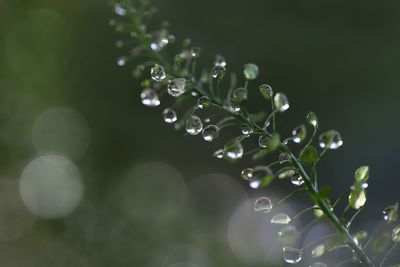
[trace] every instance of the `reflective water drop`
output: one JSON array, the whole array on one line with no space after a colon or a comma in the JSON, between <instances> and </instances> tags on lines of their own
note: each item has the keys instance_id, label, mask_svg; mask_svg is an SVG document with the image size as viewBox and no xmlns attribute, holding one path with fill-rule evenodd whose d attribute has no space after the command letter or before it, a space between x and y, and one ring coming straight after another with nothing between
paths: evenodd
<instances>
[{"instance_id":1,"label":"reflective water drop","mask_svg":"<svg viewBox=\"0 0 400 267\"><path fill-rule=\"evenodd\" d=\"M251 63L249 64L244 65L243 73L247 80L252 80L256 79L259 73L259 69L257 65Z\"/></svg>"},{"instance_id":2,"label":"reflective water drop","mask_svg":"<svg viewBox=\"0 0 400 267\"><path fill-rule=\"evenodd\" d=\"M312 250L311 255L313 258L317 258L322 256L325 252L325 244L320 244L318 245Z\"/></svg>"},{"instance_id":3,"label":"reflective water drop","mask_svg":"<svg viewBox=\"0 0 400 267\"><path fill-rule=\"evenodd\" d=\"M273 93L272 87L270 85L266 84L263 84L259 86L259 90L261 94L264 98L269 99L272 97Z\"/></svg>"},{"instance_id":4,"label":"reflective water drop","mask_svg":"<svg viewBox=\"0 0 400 267\"><path fill-rule=\"evenodd\" d=\"M208 142L214 141L213 140L217 135L219 130L218 126L214 125L207 125L203 130L202 135L204 140Z\"/></svg>"},{"instance_id":5,"label":"reflective water drop","mask_svg":"<svg viewBox=\"0 0 400 267\"><path fill-rule=\"evenodd\" d=\"M399 225L395 227L392 232L392 238L393 242L400 243L400 225Z\"/></svg>"},{"instance_id":6,"label":"reflective water drop","mask_svg":"<svg viewBox=\"0 0 400 267\"><path fill-rule=\"evenodd\" d=\"M290 225L287 225L278 232L278 240L281 245L286 246L291 246L295 245L299 234L297 230L294 226Z\"/></svg>"},{"instance_id":7,"label":"reflective water drop","mask_svg":"<svg viewBox=\"0 0 400 267\"><path fill-rule=\"evenodd\" d=\"M301 261L303 253L301 249L298 249L290 247L284 247L283 250L283 258L285 261L286 262L290 264L295 264Z\"/></svg>"},{"instance_id":8,"label":"reflective water drop","mask_svg":"<svg viewBox=\"0 0 400 267\"><path fill-rule=\"evenodd\" d=\"M253 175L254 170L251 168L246 168L244 169L243 169L241 173L241 177L245 180L249 180Z\"/></svg>"},{"instance_id":9,"label":"reflective water drop","mask_svg":"<svg viewBox=\"0 0 400 267\"><path fill-rule=\"evenodd\" d=\"M289 102L286 96L282 93L276 93L276 95L274 97L274 105L277 110L281 112L282 112L286 111L289 107Z\"/></svg>"},{"instance_id":10,"label":"reflective water drop","mask_svg":"<svg viewBox=\"0 0 400 267\"><path fill-rule=\"evenodd\" d=\"M224 76L226 72L226 68L225 67L220 65L217 65L213 67L211 71L211 76L215 79L220 79L224 77L222 76Z\"/></svg>"},{"instance_id":11,"label":"reflective water drop","mask_svg":"<svg viewBox=\"0 0 400 267\"><path fill-rule=\"evenodd\" d=\"M213 156L219 159L222 159L223 158L225 153L224 149L220 149L216 151L213 153Z\"/></svg>"},{"instance_id":12,"label":"reflective water drop","mask_svg":"<svg viewBox=\"0 0 400 267\"><path fill-rule=\"evenodd\" d=\"M198 58L200 55L201 49L199 47L195 47L196 48L192 48L190 51L191 57L194 58Z\"/></svg>"},{"instance_id":13,"label":"reflective water drop","mask_svg":"<svg viewBox=\"0 0 400 267\"><path fill-rule=\"evenodd\" d=\"M162 30L162 31L153 32L150 36L150 45L151 49L158 52L159 51L166 46L169 42L168 36L167 32Z\"/></svg>"},{"instance_id":14,"label":"reflective water drop","mask_svg":"<svg viewBox=\"0 0 400 267\"><path fill-rule=\"evenodd\" d=\"M274 224L289 224L291 221L290 217L287 214L283 213L279 213L275 215L274 215L272 219L271 218L271 223Z\"/></svg>"},{"instance_id":15,"label":"reflective water drop","mask_svg":"<svg viewBox=\"0 0 400 267\"><path fill-rule=\"evenodd\" d=\"M174 97L178 97L185 93L186 81L184 78L177 78L170 81L169 82L167 89L168 90L168 94Z\"/></svg>"},{"instance_id":16,"label":"reflective water drop","mask_svg":"<svg viewBox=\"0 0 400 267\"><path fill-rule=\"evenodd\" d=\"M288 158L287 154L282 152L282 153L279 154L279 163L282 164L289 162L289 158Z\"/></svg>"},{"instance_id":17,"label":"reflective water drop","mask_svg":"<svg viewBox=\"0 0 400 267\"><path fill-rule=\"evenodd\" d=\"M202 97L198 98L197 104L198 108L203 109L208 109L206 108L210 107L211 103L212 103L211 99L207 96L200 96Z\"/></svg>"},{"instance_id":18,"label":"reflective water drop","mask_svg":"<svg viewBox=\"0 0 400 267\"><path fill-rule=\"evenodd\" d=\"M272 202L269 198L265 197L262 197L257 199L254 205L254 210L255 212L268 213L272 210L273 206Z\"/></svg>"},{"instance_id":19,"label":"reflective water drop","mask_svg":"<svg viewBox=\"0 0 400 267\"><path fill-rule=\"evenodd\" d=\"M127 58L124 56L120 56L122 57L117 58L117 65L120 66L125 66L127 61Z\"/></svg>"},{"instance_id":20,"label":"reflective water drop","mask_svg":"<svg viewBox=\"0 0 400 267\"><path fill-rule=\"evenodd\" d=\"M198 93L197 92L193 90L192 92L191 90L191 96L196 97L198 96Z\"/></svg>"},{"instance_id":21,"label":"reflective water drop","mask_svg":"<svg viewBox=\"0 0 400 267\"><path fill-rule=\"evenodd\" d=\"M293 140L293 142L298 143L300 143L304 141L306 137L307 133L306 127L303 125L301 125L292 130Z\"/></svg>"},{"instance_id":22,"label":"reflective water drop","mask_svg":"<svg viewBox=\"0 0 400 267\"><path fill-rule=\"evenodd\" d=\"M209 118L205 118L204 121L206 123L210 123L211 121L211 119Z\"/></svg>"},{"instance_id":23,"label":"reflective water drop","mask_svg":"<svg viewBox=\"0 0 400 267\"><path fill-rule=\"evenodd\" d=\"M197 116L193 115L189 117L186 122L186 130L189 134L193 135L197 135L198 134L202 131L203 127L203 125L201 119Z\"/></svg>"},{"instance_id":24,"label":"reflective water drop","mask_svg":"<svg viewBox=\"0 0 400 267\"><path fill-rule=\"evenodd\" d=\"M233 103L226 105L223 107L230 112L236 114L240 112L241 108L240 106Z\"/></svg>"},{"instance_id":25,"label":"reflective water drop","mask_svg":"<svg viewBox=\"0 0 400 267\"><path fill-rule=\"evenodd\" d=\"M328 147L330 149L337 149L343 145L343 142L340 133L334 130L330 130L320 135L319 140L319 146L322 148Z\"/></svg>"},{"instance_id":26,"label":"reflective water drop","mask_svg":"<svg viewBox=\"0 0 400 267\"><path fill-rule=\"evenodd\" d=\"M382 213L383 213L383 219L389 223L396 221L398 216L398 203L395 203L395 204L385 208Z\"/></svg>"},{"instance_id":27,"label":"reflective water drop","mask_svg":"<svg viewBox=\"0 0 400 267\"><path fill-rule=\"evenodd\" d=\"M290 178L293 185L300 186L304 184L304 181L302 177L299 173L295 172Z\"/></svg>"},{"instance_id":28,"label":"reflective water drop","mask_svg":"<svg viewBox=\"0 0 400 267\"><path fill-rule=\"evenodd\" d=\"M227 157L227 158L235 160L235 159L239 159L243 157L244 151L242 144L240 142L238 143L234 142L235 144L228 144L225 149L225 154Z\"/></svg>"},{"instance_id":29,"label":"reflective water drop","mask_svg":"<svg viewBox=\"0 0 400 267\"><path fill-rule=\"evenodd\" d=\"M270 125L270 120L267 120L264 122L263 129L267 129Z\"/></svg>"},{"instance_id":30,"label":"reflective water drop","mask_svg":"<svg viewBox=\"0 0 400 267\"><path fill-rule=\"evenodd\" d=\"M126 14L126 9L123 7L122 7L120 3L116 3L114 6L114 11L117 15L121 16L125 16Z\"/></svg>"},{"instance_id":31,"label":"reflective water drop","mask_svg":"<svg viewBox=\"0 0 400 267\"><path fill-rule=\"evenodd\" d=\"M322 210L321 210L317 204L316 203L313 207L315 208L313 210L315 217L319 218L323 216L324 214Z\"/></svg>"},{"instance_id":32,"label":"reflective water drop","mask_svg":"<svg viewBox=\"0 0 400 267\"><path fill-rule=\"evenodd\" d=\"M215 66L226 67L227 64L225 58L219 55L217 55L214 65Z\"/></svg>"},{"instance_id":33,"label":"reflective water drop","mask_svg":"<svg viewBox=\"0 0 400 267\"><path fill-rule=\"evenodd\" d=\"M278 174L278 178L281 179L291 178L292 176L296 174L297 173L293 170L291 169L287 169L282 171Z\"/></svg>"},{"instance_id":34,"label":"reflective water drop","mask_svg":"<svg viewBox=\"0 0 400 267\"><path fill-rule=\"evenodd\" d=\"M260 135L259 140L258 138L258 143L260 147L265 148L267 148L268 143L269 139L269 137L265 135Z\"/></svg>"},{"instance_id":35,"label":"reflective water drop","mask_svg":"<svg viewBox=\"0 0 400 267\"><path fill-rule=\"evenodd\" d=\"M328 265L324 263L318 262L316 262L311 265L308 267L328 267Z\"/></svg>"},{"instance_id":36,"label":"reflective water drop","mask_svg":"<svg viewBox=\"0 0 400 267\"><path fill-rule=\"evenodd\" d=\"M318 127L318 120L316 114L313 112L309 112L307 116L307 121L310 125L314 127Z\"/></svg>"},{"instance_id":37,"label":"reflective water drop","mask_svg":"<svg viewBox=\"0 0 400 267\"><path fill-rule=\"evenodd\" d=\"M157 64L151 68L151 77L154 81L159 82L160 82L166 78L166 74L165 69L161 66Z\"/></svg>"},{"instance_id":38,"label":"reflective water drop","mask_svg":"<svg viewBox=\"0 0 400 267\"><path fill-rule=\"evenodd\" d=\"M362 247L364 245L368 238L368 232L366 231L358 231L353 237L354 242L359 246Z\"/></svg>"},{"instance_id":39,"label":"reflective water drop","mask_svg":"<svg viewBox=\"0 0 400 267\"><path fill-rule=\"evenodd\" d=\"M243 88L238 88L234 90L232 94L233 98L233 102L235 102L237 104L247 100L247 96L248 92L247 89Z\"/></svg>"},{"instance_id":40,"label":"reflective water drop","mask_svg":"<svg viewBox=\"0 0 400 267\"><path fill-rule=\"evenodd\" d=\"M163 116L164 121L167 123L171 124L177 121L177 116L176 112L172 109L170 108L168 108L164 110L162 114Z\"/></svg>"},{"instance_id":41,"label":"reflective water drop","mask_svg":"<svg viewBox=\"0 0 400 267\"><path fill-rule=\"evenodd\" d=\"M150 107L155 107L161 104L157 93L155 90L148 88L147 88L143 90L140 95L142 104L143 104Z\"/></svg>"},{"instance_id":42,"label":"reflective water drop","mask_svg":"<svg viewBox=\"0 0 400 267\"><path fill-rule=\"evenodd\" d=\"M243 135L249 136L251 136L249 135L253 133L253 129L249 126L247 124L243 124L242 126L241 124L241 131Z\"/></svg>"}]
</instances>

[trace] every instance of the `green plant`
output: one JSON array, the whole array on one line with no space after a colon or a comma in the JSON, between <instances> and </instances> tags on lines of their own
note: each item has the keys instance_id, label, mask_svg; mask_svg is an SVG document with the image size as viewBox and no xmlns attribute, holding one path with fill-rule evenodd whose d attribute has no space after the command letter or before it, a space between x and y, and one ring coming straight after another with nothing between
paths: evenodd
<instances>
[{"instance_id":1,"label":"green plant","mask_svg":"<svg viewBox=\"0 0 400 267\"><path fill-rule=\"evenodd\" d=\"M130 54L117 59L117 64L122 67L131 61L137 65L133 72L134 77L138 79L143 77L141 99L143 104L150 107L160 106L160 97L166 93L176 99L173 106L163 111L164 122L173 124L177 130L184 128L189 135L201 134L204 140L209 142L218 137L222 130L230 126L239 126L241 134L227 142L225 146L214 153L215 157L232 162L239 160L245 155L252 155L253 160L260 160L267 155L277 155L277 160L267 165L244 169L240 175L249 182L249 186L256 189L268 186L274 179L288 179L299 188L277 203L277 205L301 192L306 192L314 203L312 207L302 211L292 219L284 213L275 214L270 223L287 224L307 211L314 211L316 218L311 224L323 219L329 221L338 233L324 238L324 242L314 248L313 253L318 257L331 250L344 246L350 248L353 256L349 261L359 262L364 266L375 266L375 258L367 254L370 247L376 248L375 252L383 253L391 236L368 237L368 233L362 231L352 234L350 228L353 221L363 208L367 200L366 191L370 168L364 165L355 171L355 180L352 186L341 194L333 202L330 187L319 187L317 166L326 152L340 148L344 144L338 131L332 130L321 133L317 139L319 124L316 114L312 112L307 114L305 123L294 128L290 137L282 140L277 128L279 114L289 109L289 101L285 94L280 92L274 93L269 85L263 84L258 87L259 93L270 106L270 112L252 113L247 109L249 84L258 77L259 69L255 64L245 64L243 70L244 82L243 86L236 86L237 78L234 73L230 74L229 85L225 81L227 71L225 59L221 56L217 56L211 69L198 70L197 65L201 52L200 48L192 47L189 39L185 39L182 43L181 49L169 62L166 48L176 42L175 37L169 33L168 23L163 23L160 29L148 32L149 21L156 11L146 1L132 0L112 3L115 13L125 19L111 20L110 24L116 28L117 32L128 33L130 38L127 46L131 49ZM302 258L302 250L293 247L293 232L281 230L280 235L281 242L286 245L283 249L285 262L298 263ZM391 237L393 244L382 257L379 266L383 266L394 249L400 241L400 225L393 229ZM270 213L274 204L265 196L255 202L255 212ZM384 218L389 224L397 220L398 203L383 210ZM243 139L256 137L258 140L255 148L245 154L242 144ZM185 115L178 119L175 109L185 105L196 96L196 102L188 107ZM220 118L217 123L203 126L210 121L199 119L198 112ZM290 147L292 143L304 144L299 153L295 153ZM342 213L337 206L346 196L348 200L346 206ZM117 47L125 47L124 41L117 41ZM311 136L307 141L307 131L311 128L312 132ZM314 143L321 147L319 151ZM314 266L326 266L319 263Z\"/></svg>"}]
</instances>

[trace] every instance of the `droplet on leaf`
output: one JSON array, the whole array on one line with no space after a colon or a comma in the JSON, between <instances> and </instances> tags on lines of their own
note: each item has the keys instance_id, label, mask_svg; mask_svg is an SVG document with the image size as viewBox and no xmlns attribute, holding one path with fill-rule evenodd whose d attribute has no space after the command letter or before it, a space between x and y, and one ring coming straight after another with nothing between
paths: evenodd
<instances>
[{"instance_id":1,"label":"droplet on leaf","mask_svg":"<svg viewBox=\"0 0 400 267\"><path fill-rule=\"evenodd\" d=\"M257 199L254 205L254 208L255 212L268 213L272 210L273 206L272 202L269 198L265 197L262 197Z\"/></svg>"},{"instance_id":2,"label":"droplet on leaf","mask_svg":"<svg viewBox=\"0 0 400 267\"><path fill-rule=\"evenodd\" d=\"M140 95L142 104L143 104L150 107L155 107L159 105L160 105L160 101L158 95L156 91L150 88L147 88L143 90Z\"/></svg>"},{"instance_id":3,"label":"droplet on leaf","mask_svg":"<svg viewBox=\"0 0 400 267\"><path fill-rule=\"evenodd\" d=\"M321 148L325 148L326 147L330 149L337 149L343 145L343 141L340 135L340 133L334 130L330 130L320 135L319 140L319 145Z\"/></svg>"},{"instance_id":4,"label":"droplet on leaf","mask_svg":"<svg viewBox=\"0 0 400 267\"><path fill-rule=\"evenodd\" d=\"M197 135L198 134L202 131L203 127L203 125L201 119L197 116L193 115L189 117L186 122L186 130L189 134L193 135Z\"/></svg>"},{"instance_id":5,"label":"droplet on leaf","mask_svg":"<svg viewBox=\"0 0 400 267\"><path fill-rule=\"evenodd\" d=\"M178 97L185 93L186 88L186 80L183 78L177 78L170 81L169 82L167 89L168 90L168 94L174 97Z\"/></svg>"},{"instance_id":6,"label":"droplet on leaf","mask_svg":"<svg viewBox=\"0 0 400 267\"><path fill-rule=\"evenodd\" d=\"M210 107L211 103L212 103L211 99L207 96L200 96L202 97L198 98L197 104L198 108L203 109L208 109L206 108Z\"/></svg>"},{"instance_id":7,"label":"droplet on leaf","mask_svg":"<svg viewBox=\"0 0 400 267\"><path fill-rule=\"evenodd\" d=\"M204 140L208 142L214 141L213 140L217 135L219 130L218 126L214 125L207 125L203 130L202 135Z\"/></svg>"},{"instance_id":8,"label":"droplet on leaf","mask_svg":"<svg viewBox=\"0 0 400 267\"><path fill-rule=\"evenodd\" d=\"M168 108L163 111L163 118L165 122L171 124L177 121L177 115L176 113L173 109L169 108Z\"/></svg>"},{"instance_id":9,"label":"droplet on leaf","mask_svg":"<svg viewBox=\"0 0 400 267\"><path fill-rule=\"evenodd\" d=\"M244 65L244 69L243 71L244 75L248 80L252 80L256 79L259 73L259 70L257 65L251 63L249 64Z\"/></svg>"},{"instance_id":10,"label":"droplet on leaf","mask_svg":"<svg viewBox=\"0 0 400 267\"><path fill-rule=\"evenodd\" d=\"M160 82L166 78L166 74L165 69L161 66L157 64L151 68L151 77L154 81L159 82Z\"/></svg>"},{"instance_id":11,"label":"droplet on leaf","mask_svg":"<svg viewBox=\"0 0 400 267\"><path fill-rule=\"evenodd\" d=\"M277 110L281 112L282 112L286 111L289 107L289 102L286 96L282 93L276 93L276 95L274 97L274 105Z\"/></svg>"},{"instance_id":12,"label":"droplet on leaf","mask_svg":"<svg viewBox=\"0 0 400 267\"><path fill-rule=\"evenodd\" d=\"M271 218L271 223L274 224L289 224L291 221L290 217L287 214L283 213L279 213L275 215L274 215L272 219Z\"/></svg>"},{"instance_id":13,"label":"droplet on leaf","mask_svg":"<svg viewBox=\"0 0 400 267\"><path fill-rule=\"evenodd\" d=\"M283 257L284 261L290 264L294 264L299 263L302 259L303 253L301 249L298 249L290 247L284 247L283 250Z\"/></svg>"}]
</instances>

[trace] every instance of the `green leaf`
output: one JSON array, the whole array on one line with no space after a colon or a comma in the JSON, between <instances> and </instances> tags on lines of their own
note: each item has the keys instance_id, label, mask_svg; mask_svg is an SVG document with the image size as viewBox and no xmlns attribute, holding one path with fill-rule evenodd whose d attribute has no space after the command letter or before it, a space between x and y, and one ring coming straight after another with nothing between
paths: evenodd
<instances>
[{"instance_id":1,"label":"green leaf","mask_svg":"<svg viewBox=\"0 0 400 267\"><path fill-rule=\"evenodd\" d=\"M262 179L261 187L265 187L269 185L273 180L274 179L274 175L272 174L269 174L265 175Z\"/></svg>"},{"instance_id":2,"label":"green leaf","mask_svg":"<svg viewBox=\"0 0 400 267\"><path fill-rule=\"evenodd\" d=\"M307 165L313 165L316 161L318 157L318 153L316 148L310 145L306 147L301 151L299 159L302 164Z\"/></svg>"},{"instance_id":3,"label":"green leaf","mask_svg":"<svg viewBox=\"0 0 400 267\"><path fill-rule=\"evenodd\" d=\"M369 176L369 167L367 166L363 166L359 168L358 168L355 173L355 180L360 182L364 182L364 181L368 180Z\"/></svg>"},{"instance_id":4,"label":"green leaf","mask_svg":"<svg viewBox=\"0 0 400 267\"><path fill-rule=\"evenodd\" d=\"M359 209L365 205L367 197L366 195L366 191L361 187L358 187L352 186L352 189L349 195L348 204L354 209Z\"/></svg>"}]
</instances>

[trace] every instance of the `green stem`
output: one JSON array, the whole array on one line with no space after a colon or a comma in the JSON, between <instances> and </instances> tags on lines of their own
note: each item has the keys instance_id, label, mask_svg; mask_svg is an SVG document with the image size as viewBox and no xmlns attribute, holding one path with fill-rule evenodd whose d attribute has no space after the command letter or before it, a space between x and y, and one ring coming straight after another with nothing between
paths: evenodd
<instances>
[{"instance_id":1,"label":"green stem","mask_svg":"<svg viewBox=\"0 0 400 267\"><path fill-rule=\"evenodd\" d=\"M393 252L397 245L395 242L392 247L387 251L379 266L379 267L383 267L384 265L384 264L392 252Z\"/></svg>"}]
</instances>

